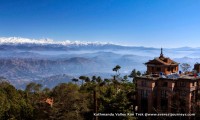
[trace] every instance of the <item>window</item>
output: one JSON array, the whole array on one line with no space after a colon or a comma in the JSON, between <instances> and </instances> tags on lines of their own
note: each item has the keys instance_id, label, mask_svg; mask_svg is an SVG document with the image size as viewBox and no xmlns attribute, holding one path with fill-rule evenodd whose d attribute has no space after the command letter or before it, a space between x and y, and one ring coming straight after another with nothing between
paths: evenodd
<instances>
[{"instance_id":1,"label":"window","mask_svg":"<svg viewBox=\"0 0 200 120\"><path fill-rule=\"evenodd\" d=\"M163 112L167 112L168 104L168 99L166 99L162 98L161 101L161 108Z\"/></svg>"},{"instance_id":2,"label":"window","mask_svg":"<svg viewBox=\"0 0 200 120\"><path fill-rule=\"evenodd\" d=\"M157 96L157 90L154 90L154 96Z\"/></svg>"},{"instance_id":3,"label":"window","mask_svg":"<svg viewBox=\"0 0 200 120\"><path fill-rule=\"evenodd\" d=\"M168 82L164 82L163 85L163 87L167 87L168 86Z\"/></svg>"},{"instance_id":4,"label":"window","mask_svg":"<svg viewBox=\"0 0 200 120\"><path fill-rule=\"evenodd\" d=\"M156 80L155 85L156 88L158 86L158 82Z\"/></svg>"},{"instance_id":5,"label":"window","mask_svg":"<svg viewBox=\"0 0 200 120\"><path fill-rule=\"evenodd\" d=\"M181 96L186 96L187 94L187 92L185 91L181 91Z\"/></svg>"},{"instance_id":6,"label":"window","mask_svg":"<svg viewBox=\"0 0 200 120\"><path fill-rule=\"evenodd\" d=\"M154 71L154 67L152 67L152 71Z\"/></svg>"},{"instance_id":7,"label":"window","mask_svg":"<svg viewBox=\"0 0 200 120\"><path fill-rule=\"evenodd\" d=\"M147 86L147 82L146 81L142 81L141 84L141 86L146 87Z\"/></svg>"},{"instance_id":8,"label":"window","mask_svg":"<svg viewBox=\"0 0 200 120\"><path fill-rule=\"evenodd\" d=\"M161 71L161 68L159 67L157 67L157 71Z\"/></svg>"},{"instance_id":9,"label":"window","mask_svg":"<svg viewBox=\"0 0 200 120\"><path fill-rule=\"evenodd\" d=\"M167 91L165 90L161 90L161 97L163 98L167 98Z\"/></svg>"},{"instance_id":10,"label":"window","mask_svg":"<svg viewBox=\"0 0 200 120\"><path fill-rule=\"evenodd\" d=\"M169 68L168 66L167 71L170 71L170 67Z\"/></svg>"},{"instance_id":11,"label":"window","mask_svg":"<svg viewBox=\"0 0 200 120\"><path fill-rule=\"evenodd\" d=\"M143 98L147 98L148 96L148 90L141 90L141 97Z\"/></svg>"},{"instance_id":12,"label":"window","mask_svg":"<svg viewBox=\"0 0 200 120\"><path fill-rule=\"evenodd\" d=\"M187 86L186 85L186 83L184 82L180 82L180 86L183 87Z\"/></svg>"},{"instance_id":13,"label":"window","mask_svg":"<svg viewBox=\"0 0 200 120\"><path fill-rule=\"evenodd\" d=\"M141 112L147 113L148 111L148 99L146 98L142 98L141 101Z\"/></svg>"},{"instance_id":14,"label":"window","mask_svg":"<svg viewBox=\"0 0 200 120\"><path fill-rule=\"evenodd\" d=\"M196 82L192 82L192 86L195 86Z\"/></svg>"}]
</instances>

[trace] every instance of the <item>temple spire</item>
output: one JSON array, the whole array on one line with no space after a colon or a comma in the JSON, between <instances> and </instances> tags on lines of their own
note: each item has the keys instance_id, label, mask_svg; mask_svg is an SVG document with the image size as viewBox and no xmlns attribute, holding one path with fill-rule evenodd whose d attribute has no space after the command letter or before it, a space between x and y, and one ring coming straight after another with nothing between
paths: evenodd
<instances>
[{"instance_id":1,"label":"temple spire","mask_svg":"<svg viewBox=\"0 0 200 120\"><path fill-rule=\"evenodd\" d=\"M163 57L163 50L161 46L161 50L160 57Z\"/></svg>"}]
</instances>

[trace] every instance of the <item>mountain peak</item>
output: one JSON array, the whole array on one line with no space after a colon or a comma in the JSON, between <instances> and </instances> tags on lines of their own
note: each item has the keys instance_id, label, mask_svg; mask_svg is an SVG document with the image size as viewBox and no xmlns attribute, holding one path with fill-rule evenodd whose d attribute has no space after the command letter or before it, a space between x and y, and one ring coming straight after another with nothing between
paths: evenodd
<instances>
[{"instance_id":1,"label":"mountain peak","mask_svg":"<svg viewBox=\"0 0 200 120\"><path fill-rule=\"evenodd\" d=\"M51 39L47 38L43 39L36 40L38 39L21 38L22 37L0 37L0 44L31 44L46 45L50 44L61 45L67 46L68 45L104 45L109 44L111 43L101 42L93 42L77 41L72 41L68 40L62 41L55 41Z\"/></svg>"}]
</instances>

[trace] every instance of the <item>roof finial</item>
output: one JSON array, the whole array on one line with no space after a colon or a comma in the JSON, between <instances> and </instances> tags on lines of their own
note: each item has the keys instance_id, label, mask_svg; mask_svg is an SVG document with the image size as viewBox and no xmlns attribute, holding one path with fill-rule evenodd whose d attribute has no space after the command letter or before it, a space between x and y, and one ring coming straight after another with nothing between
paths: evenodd
<instances>
[{"instance_id":1,"label":"roof finial","mask_svg":"<svg viewBox=\"0 0 200 120\"><path fill-rule=\"evenodd\" d=\"M163 57L163 50L161 46L161 50L160 57Z\"/></svg>"}]
</instances>

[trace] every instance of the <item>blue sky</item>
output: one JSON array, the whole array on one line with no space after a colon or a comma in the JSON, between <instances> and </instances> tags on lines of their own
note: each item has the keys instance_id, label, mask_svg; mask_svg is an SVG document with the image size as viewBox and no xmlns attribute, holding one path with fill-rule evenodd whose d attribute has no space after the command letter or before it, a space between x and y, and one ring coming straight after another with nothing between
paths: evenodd
<instances>
[{"instance_id":1,"label":"blue sky","mask_svg":"<svg viewBox=\"0 0 200 120\"><path fill-rule=\"evenodd\" d=\"M200 0L0 0L0 37L21 37L38 39L45 38L50 38L56 40L69 40L92 41L112 42L119 44L136 46L159 47L182 47L186 46L195 47L200 47Z\"/></svg>"}]
</instances>

